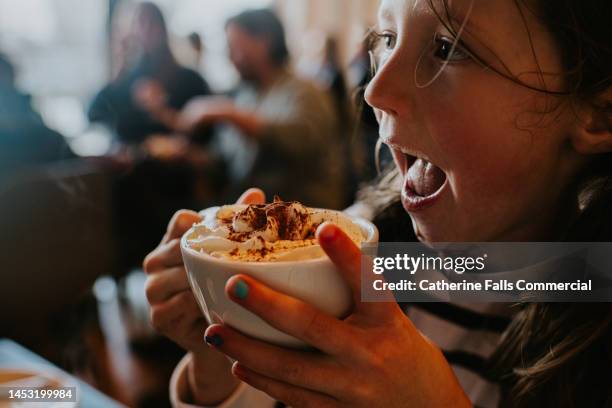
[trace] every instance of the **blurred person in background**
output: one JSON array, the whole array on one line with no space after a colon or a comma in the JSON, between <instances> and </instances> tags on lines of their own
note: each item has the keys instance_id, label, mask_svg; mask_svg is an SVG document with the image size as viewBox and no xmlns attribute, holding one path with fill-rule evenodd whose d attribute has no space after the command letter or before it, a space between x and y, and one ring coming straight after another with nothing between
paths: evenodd
<instances>
[{"instance_id":1,"label":"blurred person in background","mask_svg":"<svg viewBox=\"0 0 612 408\"><path fill-rule=\"evenodd\" d=\"M229 97L195 98L181 112L169 106L157 112L158 120L165 120L169 127L188 132L209 124L220 124L211 146L225 164L228 178L227 197L234 196L248 186L255 184L272 194L278 194L285 200L297 200L319 207L340 208L345 201L344 160L341 151L340 121L330 97L311 82L297 78L289 67L289 56L282 24L274 12L265 8L243 12L229 19L225 24L230 58L242 80Z\"/></svg>"},{"instance_id":2,"label":"blurred person in background","mask_svg":"<svg viewBox=\"0 0 612 408\"><path fill-rule=\"evenodd\" d=\"M345 205L349 205L354 201L359 182L359 177L356 163L358 155L362 154L363 148L359 142L361 141L353 137L355 133L353 115L353 111L349 102L347 86L340 57L338 39L333 36L329 35L325 37L323 52L323 57L317 73L315 77L325 90L331 94L334 100L336 110L342 125L341 130L343 138L343 154L345 158L347 185L347 195Z\"/></svg>"},{"instance_id":3,"label":"blurred person in background","mask_svg":"<svg viewBox=\"0 0 612 408\"><path fill-rule=\"evenodd\" d=\"M126 271L140 263L140 258L156 245L155 236L164 230L167 219L178 206L197 207L201 199L208 194L208 186L201 187L201 160L192 160L190 141L174 133L172 128L168 127L160 109L161 105L181 109L191 98L210 94L208 85L201 75L178 64L170 48L166 24L160 8L151 2L136 4L127 34L115 39L119 48L117 55L121 60L115 78L98 93L91 104L88 114L90 121L103 123L114 131L118 139L117 147L110 157L111 162L119 164L125 171L117 174L114 191L114 203L119 244L121 268ZM120 13L113 18L118 19L126 17ZM116 35L122 28L115 26Z\"/></svg>"},{"instance_id":4,"label":"blurred person in background","mask_svg":"<svg viewBox=\"0 0 612 408\"><path fill-rule=\"evenodd\" d=\"M39 114L31 105L31 96L20 91L16 85L16 70L7 56L0 54L0 182L15 171L26 168L33 165L71 158L73 154L61 134L48 128Z\"/></svg>"},{"instance_id":5,"label":"blurred person in background","mask_svg":"<svg viewBox=\"0 0 612 408\"><path fill-rule=\"evenodd\" d=\"M197 32L191 32L187 37L187 42L189 46L191 53L191 62L189 65L195 70L200 72L203 56L205 51L205 47L201 37Z\"/></svg>"},{"instance_id":6,"label":"blurred person in background","mask_svg":"<svg viewBox=\"0 0 612 408\"><path fill-rule=\"evenodd\" d=\"M330 92L333 97L336 108L345 125L349 124L350 116L348 105L348 97L347 88L339 53L338 44L338 40L332 35L325 36L322 53L322 57L314 77L321 86L326 90Z\"/></svg>"},{"instance_id":7,"label":"blurred person in background","mask_svg":"<svg viewBox=\"0 0 612 408\"><path fill-rule=\"evenodd\" d=\"M101 90L94 98L88 112L89 121L103 123L113 130L121 142L130 144L143 142L149 134L166 133L171 129L149 112L156 110L157 106L151 105L150 101L162 100L174 109L181 109L192 97L210 94L210 90L205 80L196 72L178 64L170 48L165 20L160 9L154 3L142 2L136 8L128 38L123 39L121 46L124 47L122 64L115 79Z\"/></svg>"}]
</instances>

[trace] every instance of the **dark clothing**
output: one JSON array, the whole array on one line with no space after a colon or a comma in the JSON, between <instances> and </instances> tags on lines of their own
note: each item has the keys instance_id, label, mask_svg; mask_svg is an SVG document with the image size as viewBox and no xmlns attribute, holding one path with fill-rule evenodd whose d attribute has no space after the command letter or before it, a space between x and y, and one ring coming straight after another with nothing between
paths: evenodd
<instances>
[{"instance_id":1,"label":"dark clothing","mask_svg":"<svg viewBox=\"0 0 612 408\"><path fill-rule=\"evenodd\" d=\"M170 131L167 127L160 123L134 103L132 95L134 84L139 80L149 79L159 81L167 94L167 105L179 111L192 97L209 95L211 91L205 80L196 72L177 65L173 68L164 70L151 68L149 64L141 63L140 65L124 76L104 87L94 98L88 112L89 121L100 122L108 126L114 131L121 142L128 143L140 143L149 135L156 133L166 133Z\"/></svg>"},{"instance_id":2,"label":"dark clothing","mask_svg":"<svg viewBox=\"0 0 612 408\"><path fill-rule=\"evenodd\" d=\"M14 171L24 167L74 157L62 135L48 128L38 113L32 108L30 96L22 93L11 87L0 86L0 179Z\"/></svg>"}]
</instances>

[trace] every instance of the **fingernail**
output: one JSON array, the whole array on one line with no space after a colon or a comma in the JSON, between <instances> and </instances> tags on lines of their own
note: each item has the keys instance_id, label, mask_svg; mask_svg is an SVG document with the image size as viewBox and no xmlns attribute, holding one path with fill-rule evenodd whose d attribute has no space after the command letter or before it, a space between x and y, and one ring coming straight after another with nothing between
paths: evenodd
<instances>
[{"instance_id":1,"label":"fingernail","mask_svg":"<svg viewBox=\"0 0 612 408\"><path fill-rule=\"evenodd\" d=\"M233 288L233 292L234 296L240 299L244 299L248 296L249 288L247 284L242 280L237 280L235 283Z\"/></svg>"},{"instance_id":2,"label":"fingernail","mask_svg":"<svg viewBox=\"0 0 612 408\"><path fill-rule=\"evenodd\" d=\"M220 347L223 343L223 340L219 334L214 334L210 336L205 336L205 342L209 344L216 347Z\"/></svg>"}]
</instances>

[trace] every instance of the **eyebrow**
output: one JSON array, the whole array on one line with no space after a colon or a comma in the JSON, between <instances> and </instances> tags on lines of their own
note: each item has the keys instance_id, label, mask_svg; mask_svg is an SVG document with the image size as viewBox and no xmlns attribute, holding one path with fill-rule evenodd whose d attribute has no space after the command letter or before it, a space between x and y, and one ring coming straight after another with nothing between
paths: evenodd
<instances>
[{"instance_id":1,"label":"eyebrow","mask_svg":"<svg viewBox=\"0 0 612 408\"><path fill-rule=\"evenodd\" d=\"M466 23L464 28L464 32L470 33L474 33L487 34L487 33L488 32L478 25L473 23L473 20L470 16L470 18ZM456 18L452 16L451 17L450 19L456 24L456 26L452 28L458 28L463 24L464 18Z\"/></svg>"},{"instance_id":2,"label":"eyebrow","mask_svg":"<svg viewBox=\"0 0 612 408\"><path fill-rule=\"evenodd\" d=\"M450 23L455 26L454 28L458 29L463 23L466 17L464 13L459 13L456 9L449 7L438 11L441 18L446 20L448 17ZM470 15L468 20L465 25L464 32L471 34L478 33L487 35L487 31L477 24L474 23L473 12ZM393 22L395 19L395 15L390 7L380 6L378 12L378 21ZM384 2L380 3L384 5Z\"/></svg>"},{"instance_id":3,"label":"eyebrow","mask_svg":"<svg viewBox=\"0 0 612 408\"><path fill-rule=\"evenodd\" d=\"M457 10L449 6L447 13L447 9L438 10L440 17L444 18L444 19L448 17L452 23L456 24L457 27L461 26L465 19L465 14L457 12ZM395 15L390 7L380 7L378 11L378 19L388 22L391 22L395 20ZM465 30L469 32L477 32L485 34L488 32L477 24L475 24L473 19L474 13L472 12L468 21L465 26Z\"/></svg>"}]
</instances>

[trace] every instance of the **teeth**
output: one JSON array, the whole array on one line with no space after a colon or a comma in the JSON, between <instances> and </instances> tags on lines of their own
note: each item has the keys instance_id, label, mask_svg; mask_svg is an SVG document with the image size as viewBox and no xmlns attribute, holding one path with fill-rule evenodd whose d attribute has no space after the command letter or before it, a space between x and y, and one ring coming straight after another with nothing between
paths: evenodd
<instances>
[{"instance_id":1,"label":"teeth","mask_svg":"<svg viewBox=\"0 0 612 408\"><path fill-rule=\"evenodd\" d=\"M429 161L425 157L417 154L412 153L414 152L409 152L402 150L402 153L407 157L409 161L413 161L411 162L421 159L419 160Z\"/></svg>"}]
</instances>

